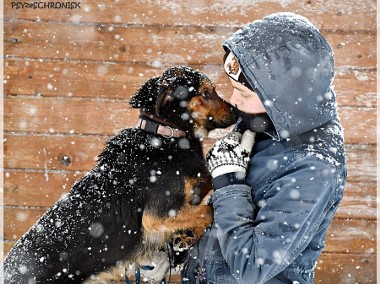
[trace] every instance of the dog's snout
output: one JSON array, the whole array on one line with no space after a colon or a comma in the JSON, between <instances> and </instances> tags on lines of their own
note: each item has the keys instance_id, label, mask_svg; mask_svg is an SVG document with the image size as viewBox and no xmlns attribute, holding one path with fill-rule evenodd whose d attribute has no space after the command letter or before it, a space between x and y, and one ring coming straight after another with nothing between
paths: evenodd
<instances>
[{"instance_id":1,"label":"dog's snout","mask_svg":"<svg viewBox=\"0 0 380 284\"><path fill-rule=\"evenodd\" d=\"M218 127L227 127L231 125L236 122L239 116L234 106L229 103L221 98L220 98L222 102L221 103L223 106L218 113L218 115L214 118L216 123L218 123Z\"/></svg>"}]
</instances>

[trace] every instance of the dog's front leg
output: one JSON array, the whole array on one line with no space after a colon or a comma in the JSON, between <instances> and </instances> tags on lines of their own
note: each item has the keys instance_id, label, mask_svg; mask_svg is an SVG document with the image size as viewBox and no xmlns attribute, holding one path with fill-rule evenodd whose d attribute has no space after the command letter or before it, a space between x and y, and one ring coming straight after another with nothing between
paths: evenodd
<instances>
[{"instance_id":1,"label":"dog's front leg","mask_svg":"<svg viewBox=\"0 0 380 284\"><path fill-rule=\"evenodd\" d=\"M163 234L169 236L176 231L181 230L191 229L194 233L197 238L201 235L206 228L210 225L213 220L213 213L211 207L207 205L200 205L196 206L185 204L185 206L173 216L169 216L166 218L161 218L149 213L150 212L144 212L143 216L142 221L143 226L146 233L155 234Z\"/></svg>"}]
</instances>

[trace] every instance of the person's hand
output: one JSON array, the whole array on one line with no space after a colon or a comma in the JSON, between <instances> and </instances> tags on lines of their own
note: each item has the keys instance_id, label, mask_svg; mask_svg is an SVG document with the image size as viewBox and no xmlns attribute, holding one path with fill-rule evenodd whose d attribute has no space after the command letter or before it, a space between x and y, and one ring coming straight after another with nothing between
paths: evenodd
<instances>
[{"instance_id":1,"label":"person's hand","mask_svg":"<svg viewBox=\"0 0 380 284\"><path fill-rule=\"evenodd\" d=\"M166 253L162 251L158 251L160 252L156 252L150 260L142 261L139 263L140 269L140 274L143 282L159 282L164 278L170 267L170 264L167 253Z\"/></svg>"},{"instance_id":2,"label":"person's hand","mask_svg":"<svg viewBox=\"0 0 380 284\"><path fill-rule=\"evenodd\" d=\"M211 174L212 178L215 178L222 175L230 173L239 173L243 179L246 175L246 171L250 157L251 152L254 144L255 133L247 129L243 134L236 132L232 132L226 136L221 140L215 143L213 147L209 151L206 156L206 159L208 164L208 168Z\"/></svg>"}]
</instances>

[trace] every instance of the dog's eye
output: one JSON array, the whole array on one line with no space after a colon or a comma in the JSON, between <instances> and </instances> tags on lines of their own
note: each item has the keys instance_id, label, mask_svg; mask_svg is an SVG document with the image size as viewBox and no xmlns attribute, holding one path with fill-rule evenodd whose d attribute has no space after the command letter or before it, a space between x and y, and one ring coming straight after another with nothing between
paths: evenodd
<instances>
[{"instance_id":1,"label":"dog's eye","mask_svg":"<svg viewBox=\"0 0 380 284\"><path fill-rule=\"evenodd\" d=\"M210 92L206 91L201 94L201 95L204 99L208 100L212 98L212 94Z\"/></svg>"}]
</instances>

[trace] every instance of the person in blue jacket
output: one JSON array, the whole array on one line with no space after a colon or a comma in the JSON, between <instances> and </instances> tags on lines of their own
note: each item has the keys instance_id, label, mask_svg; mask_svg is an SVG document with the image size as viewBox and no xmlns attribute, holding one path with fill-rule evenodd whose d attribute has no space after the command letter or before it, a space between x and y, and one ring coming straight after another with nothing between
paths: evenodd
<instances>
[{"instance_id":1,"label":"person in blue jacket","mask_svg":"<svg viewBox=\"0 0 380 284\"><path fill-rule=\"evenodd\" d=\"M315 265L325 245L326 232L342 198L346 179L344 144L342 129L337 113L336 99L332 84L334 73L334 59L332 49L318 30L304 17L291 13L276 13L250 23L227 39L223 45L225 53L224 67L234 89L230 101L236 108L240 118L234 130L211 148L206 157L211 175L214 189L210 202L214 210L214 222L189 252L182 275L182 283L216 283L220 284L237 283L313 283Z\"/></svg>"},{"instance_id":2,"label":"person in blue jacket","mask_svg":"<svg viewBox=\"0 0 380 284\"><path fill-rule=\"evenodd\" d=\"M182 283L215 283L219 284L240 283L266 284L289 283L313 283L316 263L325 245L326 233L343 195L346 178L345 154L342 128L337 113L336 97L332 85L334 74L334 56L331 48L319 31L304 17L291 13L275 13L247 25L227 39L223 45L225 52L224 67L233 87L233 92L230 99L240 117L233 131L213 146L206 156L214 190L210 200L214 210L214 222L195 244L189 252L182 274ZM168 266L156 264L169 262L163 253L152 270L141 273L149 279L161 280Z\"/></svg>"}]
</instances>

